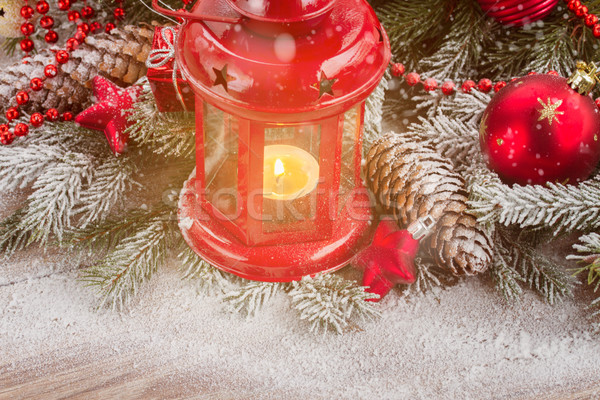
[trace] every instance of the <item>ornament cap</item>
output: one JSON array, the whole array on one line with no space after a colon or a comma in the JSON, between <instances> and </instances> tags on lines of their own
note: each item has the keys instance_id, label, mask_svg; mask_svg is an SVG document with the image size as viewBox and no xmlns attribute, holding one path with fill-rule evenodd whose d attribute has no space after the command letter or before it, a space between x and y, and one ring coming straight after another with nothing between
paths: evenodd
<instances>
[{"instance_id":1,"label":"ornament cap","mask_svg":"<svg viewBox=\"0 0 600 400\"><path fill-rule=\"evenodd\" d=\"M414 240L420 240L429 235L432 231L435 225L435 220L429 215L422 217L410 224L407 229L412 236Z\"/></svg>"},{"instance_id":2,"label":"ornament cap","mask_svg":"<svg viewBox=\"0 0 600 400\"><path fill-rule=\"evenodd\" d=\"M582 61L578 61L576 65L577 70L568 78L567 83L575 90L581 94L585 95L589 95L596 83L599 79L597 75L598 71L598 67L593 63L588 64Z\"/></svg>"}]
</instances>

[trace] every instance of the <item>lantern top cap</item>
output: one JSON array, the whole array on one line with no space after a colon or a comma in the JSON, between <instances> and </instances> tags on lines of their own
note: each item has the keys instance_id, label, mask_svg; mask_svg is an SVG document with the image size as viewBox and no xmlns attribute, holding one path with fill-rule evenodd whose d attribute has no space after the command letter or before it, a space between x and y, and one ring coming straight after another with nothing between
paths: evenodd
<instances>
[{"instance_id":1,"label":"lantern top cap","mask_svg":"<svg viewBox=\"0 0 600 400\"><path fill-rule=\"evenodd\" d=\"M329 11L333 7L336 0L240 0L227 0L230 6L239 13L251 19L269 22L287 23L304 21L313 18L317 17Z\"/></svg>"}]
</instances>

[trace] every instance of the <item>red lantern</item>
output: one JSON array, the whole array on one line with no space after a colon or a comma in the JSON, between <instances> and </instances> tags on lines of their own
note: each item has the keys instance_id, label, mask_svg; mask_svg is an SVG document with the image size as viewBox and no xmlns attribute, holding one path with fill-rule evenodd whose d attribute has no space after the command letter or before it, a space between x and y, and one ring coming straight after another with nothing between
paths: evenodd
<instances>
[{"instance_id":1,"label":"red lantern","mask_svg":"<svg viewBox=\"0 0 600 400\"><path fill-rule=\"evenodd\" d=\"M364 101L378 84L390 60L390 48L387 36L366 0L257 0L221 0L198 2L189 13L162 9L154 1L154 7L166 14L185 19L176 43L176 61L196 95L196 174L186 183L179 209L180 226L189 245L203 258L217 267L245 278L264 281L291 281L307 275L343 268L372 239L373 227L370 200L360 178Z\"/></svg>"}]
</instances>

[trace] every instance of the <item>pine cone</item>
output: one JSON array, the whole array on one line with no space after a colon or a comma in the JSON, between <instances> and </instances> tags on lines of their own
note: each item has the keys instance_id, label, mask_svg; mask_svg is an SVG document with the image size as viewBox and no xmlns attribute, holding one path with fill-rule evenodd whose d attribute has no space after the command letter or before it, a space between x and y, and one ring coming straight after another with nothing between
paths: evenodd
<instances>
[{"instance_id":1,"label":"pine cone","mask_svg":"<svg viewBox=\"0 0 600 400\"><path fill-rule=\"evenodd\" d=\"M110 34L105 33L90 37L70 54L70 61L60 66L61 72L54 78L45 80L43 90L36 92L30 91L30 102L21 109L27 112L43 111L55 107L59 112L70 111L77 113L91 105L91 79L97 75L103 75L121 86L129 86L146 74L145 61L151 48L153 30L145 27L126 26L114 29ZM17 63L7 68L0 76L0 112L4 113L7 107L16 105L15 94L29 86L31 78L43 76L44 66L54 62L54 53L48 49L44 49L30 59L27 64Z\"/></svg>"},{"instance_id":2,"label":"pine cone","mask_svg":"<svg viewBox=\"0 0 600 400\"><path fill-rule=\"evenodd\" d=\"M410 224L422 217L429 215L437 222L432 233L422 244L421 248L426 249L439 266L447 269L456 275L472 275L486 270L492 260L492 249L490 240L484 231L477 226L475 217L466 213L468 196L463 178L454 171L452 164L429 147L397 134L390 133L375 142L367 155L366 173L368 185L375 195L384 212L392 214L401 228L406 228Z\"/></svg>"}]
</instances>

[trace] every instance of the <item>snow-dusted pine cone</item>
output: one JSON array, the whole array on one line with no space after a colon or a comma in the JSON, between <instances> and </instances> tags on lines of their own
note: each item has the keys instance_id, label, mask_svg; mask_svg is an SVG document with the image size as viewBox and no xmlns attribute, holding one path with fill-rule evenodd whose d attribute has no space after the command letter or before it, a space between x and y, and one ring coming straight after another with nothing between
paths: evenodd
<instances>
[{"instance_id":1,"label":"snow-dusted pine cone","mask_svg":"<svg viewBox=\"0 0 600 400\"><path fill-rule=\"evenodd\" d=\"M20 108L27 112L42 111L55 107L59 112L70 111L77 113L91 104L91 79L97 75L102 75L122 86L129 86L146 74L145 61L151 49L153 30L146 27L125 26L113 30L110 34L104 33L88 37L78 48L71 53L69 61L60 66L61 72L54 78L45 80L42 91L30 91L30 103ZM19 62L7 68L0 76L0 112L3 113L8 107L16 105L15 98L17 91L28 88L31 78L44 76L44 66L54 62L54 53L48 49L44 49L30 59L27 65Z\"/></svg>"},{"instance_id":2,"label":"snow-dusted pine cone","mask_svg":"<svg viewBox=\"0 0 600 400\"><path fill-rule=\"evenodd\" d=\"M492 256L491 242L484 231L477 226L475 217L466 212L468 197L462 177L455 172L451 163L436 153L433 149L402 135L390 133L375 142L367 155L366 175L368 184L385 213L391 213L397 221L400 227L404 228L421 217L430 215L436 222L433 232L421 245L435 260L438 265L449 270L456 275L470 275L485 271L491 262Z\"/></svg>"}]
</instances>

